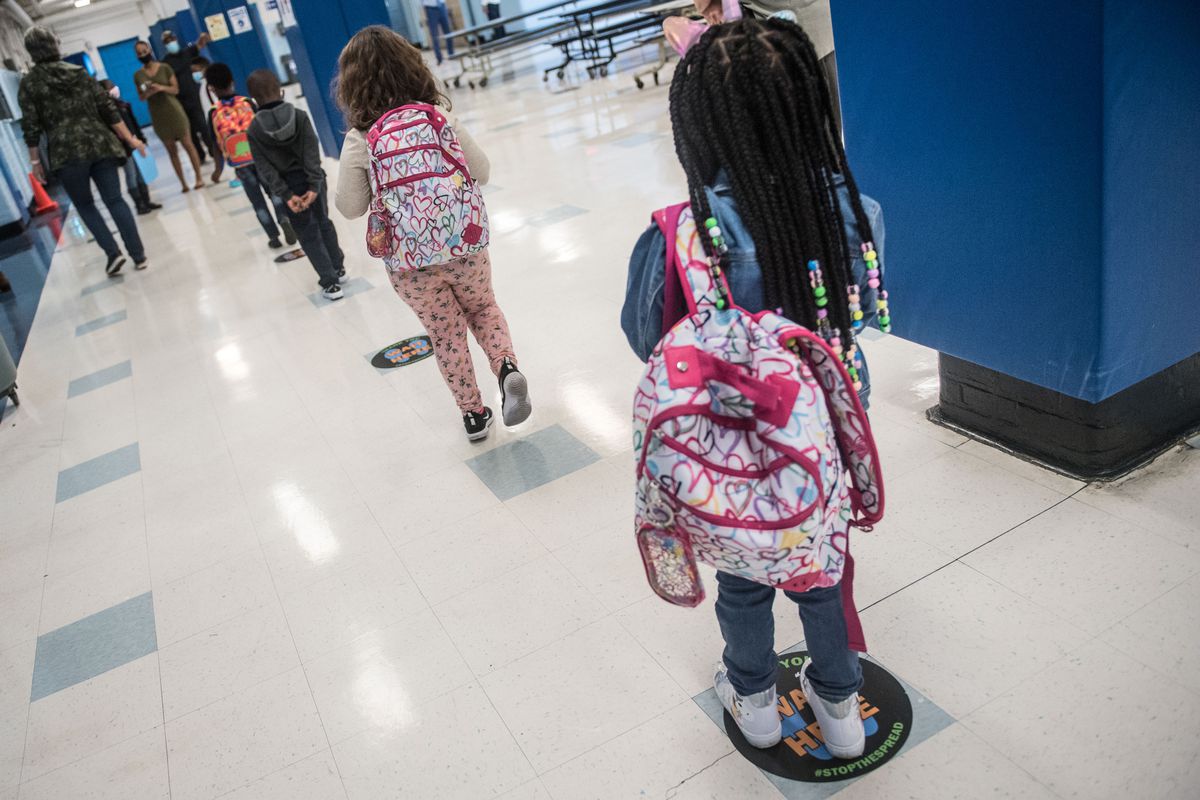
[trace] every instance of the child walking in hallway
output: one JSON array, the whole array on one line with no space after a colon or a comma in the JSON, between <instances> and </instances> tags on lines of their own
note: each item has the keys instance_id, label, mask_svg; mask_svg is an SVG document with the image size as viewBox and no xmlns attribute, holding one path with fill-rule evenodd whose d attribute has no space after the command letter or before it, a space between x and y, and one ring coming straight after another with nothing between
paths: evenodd
<instances>
[{"instance_id":1,"label":"child walking in hallway","mask_svg":"<svg viewBox=\"0 0 1200 800\"><path fill-rule=\"evenodd\" d=\"M307 113L284 101L282 87L276 75L271 70L261 69L250 74L246 85L259 110L246 132L255 167L270 194L285 201L289 218L304 251L317 273L324 297L332 301L343 298L341 285L346 279L343 253L339 245L335 228L328 215L326 176L322 166L316 132Z\"/></svg>"},{"instance_id":2,"label":"child walking in hallway","mask_svg":"<svg viewBox=\"0 0 1200 800\"><path fill-rule=\"evenodd\" d=\"M467 338L468 328L484 350L501 387L503 424L511 426L527 420L532 409L525 377L518 369L508 325L494 295L487 243L487 217L477 185L487 183L490 167L487 157L462 126L449 116L447 100L417 49L387 27L375 26L363 29L352 38L340 55L337 98L350 127L343 149L335 203L340 212L351 219L372 211L368 227L368 250L385 261L394 288L418 316L430 337L441 372L459 407L469 441L485 440L494 421L477 385Z\"/></svg>"},{"instance_id":3,"label":"child walking in hallway","mask_svg":"<svg viewBox=\"0 0 1200 800\"><path fill-rule=\"evenodd\" d=\"M288 244L294 244L298 240L287 218L286 206L275 196L267 197L255 166L247 132L259 107L254 101L236 94L233 73L226 64L217 62L206 67L204 75L208 85L216 96L216 104L208 114L207 123L210 135L227 163L232 167L256 214L258 221L269 238L269 248L278 249L284 245L280 240L281 226ZM278 226L268 204L268 198L274 203Z\"/></svg>"}]
</instances>

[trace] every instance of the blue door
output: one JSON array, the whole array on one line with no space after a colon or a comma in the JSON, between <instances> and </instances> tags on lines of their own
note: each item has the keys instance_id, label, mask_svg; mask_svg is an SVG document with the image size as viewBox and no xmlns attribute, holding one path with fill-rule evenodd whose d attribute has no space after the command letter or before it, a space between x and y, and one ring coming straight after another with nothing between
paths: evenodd
<instances>
[{"instance_id":1,"label":"blue door","mask_svg":"<svg viewBox=\"0 0 1200 800\"><path fill-rule=\"evenodd\" d=\"M130 38L122 41L100 46L98 50L108 78L120 87L121 98L132 105L134 116L142 126L147 126L151 122L146 104L138 98L136 86L133 77L134 73L142 67L137 60L134 48L137 38Z\"/></svg>"}]
</instances>

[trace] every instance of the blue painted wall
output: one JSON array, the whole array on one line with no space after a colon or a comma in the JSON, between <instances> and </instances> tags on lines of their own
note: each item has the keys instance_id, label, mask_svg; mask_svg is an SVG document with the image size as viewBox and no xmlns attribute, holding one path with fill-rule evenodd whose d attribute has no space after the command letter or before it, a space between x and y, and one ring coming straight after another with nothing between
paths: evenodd
<instances>
[{"instance_id":1,"label":"blue painted wall","mask_svg":"<svg viewBox=\"0 0 1200 800\"><path fill-rule=\"evenodd\" d=\"M1001 372L1083 399L1098 401L1200 350L1200 327L1183 310L1200 294L1200 273L1183 254L1184 239L1200 228L1200 205L1186 201L1183 188L1200 176L1196 115L1200 97L1195 61L1197 10L1194 0L1169 0L1137 5L1103 0L1012 0L1003 4L933 0L916 5L874 0L832 3L848 154L862 190L881 200L887 217L889 281L898 334ZM1131 275L1143 290L1130 292Z\"/></svg>"},{"instance_id":2,"label":"blue painted wall","mask_svg":"<svg viewBox=\"0 0 1200 800\"><path fill-rule=\"evenodd\" d=\"M139 99L133 75L142 67L137 60L135 52L136 37L100 46L98 49L107 77L120 87L121 99L130 103L135 117L142 126L150 126L148 107L145 102Z\"/></svg>"}]
</instances>

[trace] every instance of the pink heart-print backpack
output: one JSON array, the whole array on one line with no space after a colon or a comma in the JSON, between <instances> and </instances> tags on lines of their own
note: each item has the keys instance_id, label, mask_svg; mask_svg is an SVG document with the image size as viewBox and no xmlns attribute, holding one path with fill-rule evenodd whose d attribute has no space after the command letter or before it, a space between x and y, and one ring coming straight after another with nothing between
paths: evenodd
<instances>
[{"instance_id":1,"label":"pink heart-print backpack","mask_svg":"<svg viewBox=\"0 0 1200 800\"><path fill-rule=\"evenodd\" d=\"M370 158L369 179L373 197L368 221L367 240L369 254L383 259L389 271L412 270L446 263L481 251L488 245L488 218L481 191L470 175L460 142L442 112L429 104L404 105L383 115L366 134Z\"/></svg>"},{"instance_id":2,"label":"pink heart-print backpack","mask_svg":"<svg viewBox=\"0 0 1200 800\"><path fill-rule=\"evenodd\" d=\"M879 461L867 418L845 368L821 337L771 311L752 314L734 305L723 275L702 248L690 207L685 204L656 212L655 219L667 238L668 286L675 270L691 313L667 332L651 355L634 399L634 448L637 467L636 534L649 583L661 598L680 605L695 606L705 597L695 560L753 581L794 591L836 585L850 566L848 537L851 526L870 527L882 517L884 500Z\"/></svg>"}]
</instances>

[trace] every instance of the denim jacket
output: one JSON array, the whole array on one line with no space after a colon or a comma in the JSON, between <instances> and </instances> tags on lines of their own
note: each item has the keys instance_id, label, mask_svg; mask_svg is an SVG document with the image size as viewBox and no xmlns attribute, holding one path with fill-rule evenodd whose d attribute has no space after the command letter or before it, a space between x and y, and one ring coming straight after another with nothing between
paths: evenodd
<instances>
[{"instance_id":1,"label":"denim jacket","mask_svg":"<svg viewBox=\"0 0 1200 800\"><path fill-rule=\"evenodd\" d=\"M666 240L656 223L651 225L638 240L630 260L625 300L621 314L621 326L633 351L641 360L646 361L662 336L666 251ZM707 199L729 249L721 260L734 302L752 313L766 308L761 268L757 261L754 243L737 213L730 185L723 175L719 175L713 186L706 188ZM847 189L839 176L835 182L845 226L848 245L852 254L851 269L860 291L865 323L876 327L876 290L867 286L866 265L862 257L861 244ZM871 229L881 272L884 268L884 221L879 203L865 195L860 196ZM860 375L863 385L860 396L865 406L870 396L869 375L864 354Z\"/></svg>"}]
</instances>

